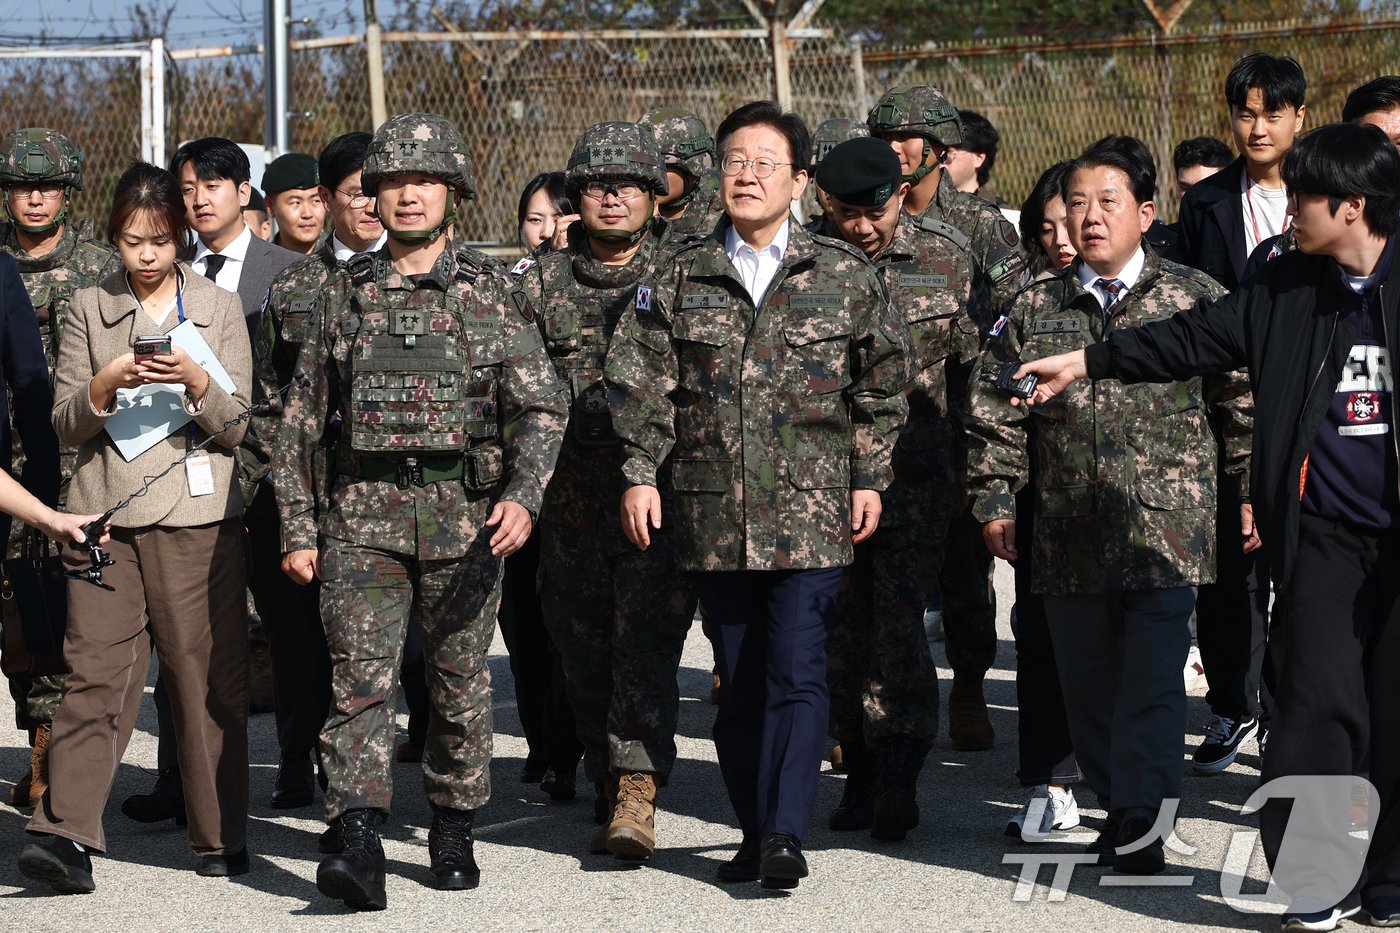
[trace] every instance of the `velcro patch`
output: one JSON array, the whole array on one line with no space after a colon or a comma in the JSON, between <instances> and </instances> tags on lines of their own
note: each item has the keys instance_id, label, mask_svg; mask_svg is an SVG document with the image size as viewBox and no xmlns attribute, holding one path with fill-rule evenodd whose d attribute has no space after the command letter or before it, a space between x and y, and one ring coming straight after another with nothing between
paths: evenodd
<instances>
[{"instance_id":1,"label":"velcro patch","mask_svg":"<svg viewBox=\"0 0 1400 933\"><path fill-rule=\"evenodd\" d=\"M393 313L390 333L396 335L423 335L427 333L427 322L423 313L414 311L398 311Z\"/></svg>"},{"instance_id":2,"label":"velcro patch","mask_svg":"<svg viewBox=\"0 0 1400 933\"><path fill-rule=\"evenodd\" d=\"M899 274L898 279L898 284L905 287L944 288L948 287L948 275Z\"/></svg>"},{"instance_id":3,"label":"velcro patch","mask_svg":"<svg viewBox=\"0 0 1400 933\"><path fill-rule=\"evenodd\" d=\"M510 271L511 275L520 275L530 268L537 261L528 256L520 259Z\"/></svg>"},{"instance_id":4,"label":"velcro patch","mask_svg":"<svg viewBox=\"0 0 1400 933\"><path fill-rule=\"evenodd\" d=\"M698 309L720 309L729 307L730 297L725 293L690 293L682 297L681 308L685 310Z\"/></svg>"},{"instance_id":5,"label":"velcro patch","mask_svg":"<svg viewBox=\"0 0 1400 933\"><path fill-rule=\"evenodd\" d=\"M636 290L635 303L636 310L640 312L650 312L652 309L652 304L654 291L653 287L645 285L639 285Z\"/></svg>"},{"instance_id":6,"label":"velcro patch","mask_svg":"<svg viewBox=\"0 0 1400 933\"><path fill-rule=\"evenodd\" d=\"M837 307L843 306L843 296L839 294L802 294L790 296L788 306L795 309L815 309Z\"/></svg>"}]
</instances>

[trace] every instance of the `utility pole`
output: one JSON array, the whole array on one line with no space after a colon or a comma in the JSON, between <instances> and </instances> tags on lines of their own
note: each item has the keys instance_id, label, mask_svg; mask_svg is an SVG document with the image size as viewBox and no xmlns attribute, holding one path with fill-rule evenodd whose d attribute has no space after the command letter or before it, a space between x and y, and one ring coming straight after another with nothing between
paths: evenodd
<instances>
[{"instance_id":1,"label":"utility pole","mask_svg":"<svg viewBox=\"0 0 1400 933\"><path fill-rule=\"evenodd\" d=\"M289 101L289 51L288 38L289 0L265 0L265 38L264 42L265 84L265 145L269 158L275 158L290 150Z\"/></svg>"},{"instance_id":2,"label":"utility pole","mask_svg":"<svg viewBox=\"0 0 1400 933\"><path fill-rule=\"evenodd\" d=\"M373 128L376 129L387 120L387 109L385 97L381 35L381 28L378 20L376 0L364 0L368 81Z\"/></svg>"}]
</instances>

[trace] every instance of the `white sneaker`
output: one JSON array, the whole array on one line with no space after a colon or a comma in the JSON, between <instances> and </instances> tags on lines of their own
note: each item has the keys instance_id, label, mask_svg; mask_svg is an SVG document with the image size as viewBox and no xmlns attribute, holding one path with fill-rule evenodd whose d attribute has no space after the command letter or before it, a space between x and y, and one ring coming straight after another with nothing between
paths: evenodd
<instances>
[{"instance_id":1,"label":"white sneaker","mask_svg":"<svg viewBox=\"0 0 1400 933\"><path fill-rule=\"evenodd\" d=\"M1080 820L1077 805L1071 789L1050 788L1043 783L1035 788L1030 799L1008 822L1005 832L1008 837L1018 837L1024 842L1043 842L1048 840L1054 831L1064 831L1078 827Z\"/></svg>"},{"instance_id":2,"label":"white sneaker","mask_svg":"<svg viewBox=\"0 0 1400 933\"><path fill-rule=\"evenodd\" d=\"M1185 688L1188 692L1198 687L1205 686L1205 674L1199 649L1196 645L1192 645L1189 650L1183 672L1183 676Z\"/></svg>"}]
</instances>

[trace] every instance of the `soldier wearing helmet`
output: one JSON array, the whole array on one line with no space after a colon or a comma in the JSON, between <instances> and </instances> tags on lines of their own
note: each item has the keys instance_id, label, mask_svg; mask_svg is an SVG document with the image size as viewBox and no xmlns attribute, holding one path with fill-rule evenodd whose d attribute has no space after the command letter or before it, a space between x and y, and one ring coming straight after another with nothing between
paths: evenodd
<instances>
[{"instance_id":1,"label":"soldier wearing helmet","mask_svg":"<svg viewBox=\"0 0 1400 933\"><path fill-rule=\"evenodd\" d=\"M666 169L650 125L613 122L590 125L579 138L567 165L566 182L581 219L569 229L566 248L524 259L513 270L519 302L536 307L544 345L574 395L570 422L556 470L546 490L540 533L540 590L545 622L562 662L588 779L603 788L608 820L593 836L590 851L631 859L648 858L655 849L654 800L674 765L679 700L676 679L682 646L697 604L688 581L675 568L668 529L656 533L651 549L640 552L627 541L615 517L624 488L624 448L614 432L603 382L603 365L621 315L630 310L648 311L654 298L666 220L653 217L655 200L667 192ZM550 780L573 782L573 771ZM669 493L669 471L660 481Z\"/></svg>"},{"instance_id":2,"label":"soldier wearing helmet","mask_svg":"<svg viewBox=\"0 0 1400 933\"><path fill-rule=\"evenodd\" d=\"M0 141L0 182L8 221L0 224L0 249L13 257L39 322L39 332L50 377L54 371L58 343L72 296L77 290L97 285L121 264L114 249L94 236L91 222L73 223L69 215L73 191L83 188L83 154L67 137L51 129L31 128L13 132ZM10 804L23 807L38 802L47 787L47 733L62 696L64 675L32 676L12 675L9 680L19 727L29 732L33 749L27 771L19 777L9 795ZM5 557L17 557L30 529L17 521L12 524ZM12 470L19 476L26 460L17 431L12 438ZM61 459L62 473L71 473L73 452L69 449ZM24 473L27 484L33 480L32 468Z\"/></svg>"},{"instance_id":3,"label":"soldier wearing helmet","mask_svg":"<svg viewBox=\"0 0 1400 933\"><path fill-rule=\"evenodd\" d=\"M964 129L957 110L941 92L929 86L902 86L888 89L866 118L872 135L889 142L901 162L904 180L912 185L903 207L933 233L945 229L968 252L972 270L972 288L967 311L984 336L1019 288L1027 260L1019 245L1017 231L992 203L958 190L947 174L948 148L964 144ZM964 511L950 525L939 583L949 658L955 676L948 704L951 740L958 750L978 750L992 748L994 733L983 694L983 680L995 657L995 607L991 582L992 561L981 541L980 524ZM957 414L967 405L963 392L953 392L949 399L957 431L962 430ZM957 475L966 473L960 462Z\"/></svg>"},{"instance_id":4,"label":"soldier wearing helmet","mask_svg":"<svg viewBox=\"0 0 1400 933\"><path fill-rule=\"evenodd\" d=\"M707 234L712 228L723 208L718 203L718 175L715 169L715 142L702 119L695 114L673 107L659 107L646 112L639 122L652 127L665 160L670 192L659 200L660 213L672 224L668 235L676 242Z\"/></svg>"},{"instance_id":5,"label":"soldier wearing helmet","mask_svg":"<svg viewBox=\"0 0 1400 933\"><path fill-rule=\"evenodd\" d=\"M432 883L449 891L478 886L472 835L475 812L490 796L491 707L486 655L495 626L502 558L529 538L568 418L566 398L543 346L530 303L508 297L504 278L487 258L447 237L458 204L473 193L468 156L456 128L439 116L417 113L392 117L374 135L365 158L360 187L377 195L377 211L390 237L381 250L356 256L323 286L320 312L307 329L272 452L272 471L282 524L283 571L301 584L322 580L321 611L332 664L332 711L322 730L330 830L323 838L317 885L324 894L358 910L385 908L385 860L378 827L391 808L396 664L410 617L420 627L433 707L424 753L425 788L435 814L428 836ZM319 443L335 420L342 424L325 490L318 488Z\"/></svg>"}]
</instances>

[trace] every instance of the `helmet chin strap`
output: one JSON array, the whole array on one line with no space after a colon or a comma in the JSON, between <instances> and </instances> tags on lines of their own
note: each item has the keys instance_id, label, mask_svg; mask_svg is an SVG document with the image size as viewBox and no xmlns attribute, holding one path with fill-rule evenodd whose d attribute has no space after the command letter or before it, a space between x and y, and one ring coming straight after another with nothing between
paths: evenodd
<instances>
[{"instance_id":1,"label":"helmet chin strap","mask_svg":"<svg viewBox=\"0 0 1400 933\"><path fill-rule=\"evenodd\" d=\"M661 206L661 213L664 217L671 218L681 213L691 201L699 188L698 182L692 182L688 174L679 173L685 180L685 189L682 195L674 200Z\"/></svg>"},{"instance_id":2,"label":"helmet chin strap","mask_svg":"<svg viewBox=\"0 0 1400 933\"><path fill-rule=\"evenodd\" d=\"M596 230L585 227L586 236L606 244L621 246L629 246L639 241L649 233L654 223L655 203L655 195L649 192L648 197L649 208L646 221L636 232L630 232L613 229Z\"/></svg>"},{"instance_id":3,"label":"helmet chin strap","mask_svg":"<svg viewBox=\"0 0 1400 933\"><path fill-rule=\"evenodd\" d=\"M7 193L3 199L6 213L16 228L28 234L35 235L44 235L60 227L66 222L69 203L69 197L65 189L62 209L58 212L54 219L47 224L39 225L28 224L14 215Z\"/></svg>"},{"instance_id":4,"label":"helmet chin strap","mask_svg":"<svg viewBox=\"0 0 1400 933\"><path fill-rule=\"evenodd\" d=\"M392 229L382 216L380 221L388 236L398 242L408 245L419 245L433 242L445 233L457 218L456 208L457 200L456 190L448 189L448 201L443 220L433 229L424 231L420 230L400 231Z\"/></svg>"},{"instance_id":5,"label":"helmet chin strap","mask_svg":"<svg viewBox=\"0 0 1400 933\"><path fill-rule=\"evenodd\" d=\"M926 137L922 137L923 141L923 147L920 165L912 174L904 175L903 180L914 186L925 177L937 169L947 160L947 148L932 165L928 164L928 157L932 150L932 145Z\"/></svg>"}]
</instances>

